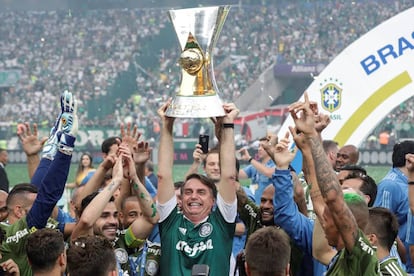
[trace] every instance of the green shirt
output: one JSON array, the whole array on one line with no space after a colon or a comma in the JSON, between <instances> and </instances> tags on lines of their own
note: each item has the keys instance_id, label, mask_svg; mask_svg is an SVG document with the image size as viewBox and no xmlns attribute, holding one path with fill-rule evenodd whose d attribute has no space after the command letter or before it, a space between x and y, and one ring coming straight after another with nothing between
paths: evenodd
<instances>
[{"instance_id":1,"label":"green shirt","mask_svg":"<svg viewBox=\"0 0 414 276\"><path fill-rule=\"evenodd\" d=\"M141 265L144 269L143 276L150 276L159 275L159 266L161 254L161 247L160 243L152 242L148 240L144 241L139 240L135 237L130 228L119 232L114 245L116 257L122 271L122 275L141 275Z\"/></svg>"},{"instance_id":2,"label":"green shirt","mask_svg":"<svg viewBox=\"0 0 414 276\"><path fill-rule=\"evenodd\" d=\"M404 276L408 274L399 266L397 258L393 257L388 257L386 258L380 262L380 270L383 276Z\"/></svg>"},{"instance_id":3,"label":"green shirt","mask_svg":"<svg viewBox=\"0 0 414 276\"><path fill-rule=\"evenodd\" d=\"M229 275L229 267L235 224L226 222L218 208L211 212L205 221L196 225L184 217L184 215L175 207L165 220L160 223L160 229L162 249L161 262L161 275L169 276L176 275L182 276L191 275L191 271L194 264L205 264L209 266L210 270L210 275Z\"/></svg>"},{"instance_id":4,"label":"green shirt","mask_svg":"<svg viewBox=\"0 0 414 276\"><path fill-rule=\"evenodd\" d=\"M365 237L362 231L359 228L358 234L355 245L351 252L349 252L345 249L343 249L337 253L330 265L326 274L327 275L345 276L358 275L370 276L373 275L381 275L379 269L379 264L375 251L371 246L369 242Z\"/></svg>"},{"instance_id":5,"label":"green shirt","mask_svg":"<svg viewBox=\"0 0 414 276\"><path fill-rule=\"evenodd\" d=\"M27 239L29 235L37 230L36 228L29 229L26 221L26 217L20 219L14 223L10 225L5 223L1 223L0 226L5 232L5 237L2 243L1 250L2 257L1 262L5 261L9 259L13 259L15 263L19 266L20 274L22 276L32 276L32 271L27 259L26 248ZM49 218L46 228L57 229L58 224L54 219Z\"/></svg>"}]
</instances>

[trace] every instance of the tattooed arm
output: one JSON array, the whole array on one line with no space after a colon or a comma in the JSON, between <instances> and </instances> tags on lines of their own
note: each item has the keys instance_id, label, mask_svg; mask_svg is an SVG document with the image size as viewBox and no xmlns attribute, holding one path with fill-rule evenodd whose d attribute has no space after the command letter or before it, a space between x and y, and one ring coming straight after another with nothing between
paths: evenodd
<instances>
[{"instance_id":1,"label":"tattooed arm","mask_svg":"<svg viewBox=\"0 0 414 276\"><path fill-rule=\"evenodd\" d=\"M345 246L348 251L352 250L356 242L356 238L358 234L358 226L354 217L344 200L342 189L336 176L331 166L323 149L319 135L315 128L315 120L314 115L309 105L309 100L307 95L305 92L305 102L299 102L292 104L289 108L297 129L307 139L311 149L312 156L315 166L316 179L323 198L324 198L328 208L325 208L324 217L327 213L331 213L333 220ZM340 250L342 245L338 244ZM327 223L326 221L322 223Z\"/></svg>"},{"instance_id":2,"label":"tattooed arm","mask_svg":"<svg viewBox=\"0 0 414 276\"><path fill-rule=\"evenodd\" d=\"M113 168L113 175L112 182L108 185L100 192L96 195L83 211L81 216L72 233L71 238L72 241L76 240L79 236L93 234L93 227L95 223L100 217L109 215L112 216L112 214L105 214L104 211L105 207L107 206L113 195L114 191L118 189L123 177L122 162L122 157L118 157ZM117 211L115 215L117 215Z\"/></svg>"},{"instance_id":3,"label":"tattooed arm","mask_svg":"<svg viewBox=\"0 0 414 276\"><path fill-rule=\"evenodd\" d=\"M152 231L153 227L159 221L159 215L157 211L156 206L151 196L137 175L135 168L135 163L130 155L127 162L129 165L129 171L131 175L132 184L132 189L138 200L141 209L142 215L135 219L131 225L131 229L135 237L139 239L146 239Z\"/></svg>"}]
</instances>

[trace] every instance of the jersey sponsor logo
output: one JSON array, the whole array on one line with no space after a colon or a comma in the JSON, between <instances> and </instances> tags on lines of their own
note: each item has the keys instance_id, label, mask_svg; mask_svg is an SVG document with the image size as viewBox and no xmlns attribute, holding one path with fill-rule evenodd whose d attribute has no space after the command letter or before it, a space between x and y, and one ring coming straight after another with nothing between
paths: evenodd
<instances>
[{"instance_id":1,"label":"jersey sponsor logo","mask_svg":"<svg viewBox=\"0 0 414 276\"><path fill-rule=\"evenodd\" d=\"M375 255L373 254L375 253L372 247L366 243L362 237L359 237L358 242L360 243L361 249L371 255Z\"/></svg>"},{"instance_id":2,"label":"jersey sponsor logo","mask_svg":"<svg viewBox=\"0 0 414 276\"><path fill-rule=\"evenodd\" d=\"M258 217L257 216L257 214L253 208L253 207L248 204L247 203L244 207L247 211L248 209L249 215L250 216L254 218Z\"/></svg>"},{"instance_id":3,"label":"jersey sponsor logo","mask_svg":"<svg viewBox=\"0 0 414 276\"><path fill-rule=\"evenodd\" d=\"M213 244L211 239L208 239L206 242L202 241L198 243L195 243L193 247L192 247L185 241L179 241L176 245L176 249L184 253L190 257L193 257L197 255L198 253L203 252L207 250L212 250L213 248Z\"/></svg>"},{"instance_id":4,"label":"jersey sponsor logo","mask_svg":"<svg viewBox=\"0 0 414 276\"><path fill-rule=\"evenodd\" d=\"M20 239L21 239L27 235L29 234L29 233L28 229L25 229L17 231L15 235L7 237L6 242L6 243L10 243L13 242L18 243Z\"/></svg>"},{"instance_id":5,"label":"jersey sponsor logo","mask_svg":"<svg viewBox=\"0 0 414 276\"><path fill-rule=\"evenodd\" d=\"M200 237L206 237L210 235L213 229L213 227L211 223L207 222L205 223L200 227L199 232Z\"/></svg>"}]
</instances>

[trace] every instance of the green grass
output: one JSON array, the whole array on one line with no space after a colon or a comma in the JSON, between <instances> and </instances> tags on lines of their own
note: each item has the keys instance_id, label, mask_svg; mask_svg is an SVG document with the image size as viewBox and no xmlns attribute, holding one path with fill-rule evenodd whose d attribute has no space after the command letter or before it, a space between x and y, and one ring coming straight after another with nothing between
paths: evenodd
<instances>
[{"instance_id":1,"label":"green grass","mask_svg":"<svg viewBox=\"0 0 414 276\"><path fill-rule=\"evenodd\" d=\"M27 167L25 164L8 164L6 169L11 187L18 183L29 182ZM366 169L369 175L374 178L377 183L383 178L390 168L391 167L377 166L365 166ZM174 165L174 181L182 180L184 177L190 165ZM70 172L68 178L68 182L73 182L74 180L77 167L77 164L71 165ZM250 183L248 179L241 182L243 185L247 185Z\"/></svg>"}]
</instances>

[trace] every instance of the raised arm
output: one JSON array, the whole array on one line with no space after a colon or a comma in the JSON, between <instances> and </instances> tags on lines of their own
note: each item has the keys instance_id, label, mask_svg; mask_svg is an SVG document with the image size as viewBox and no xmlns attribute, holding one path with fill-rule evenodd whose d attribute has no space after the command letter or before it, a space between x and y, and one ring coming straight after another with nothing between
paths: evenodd
<instances>
[{"instance_id":1,"label":"raised arm","mask_svg":"<svg viewBox=\"0 0 414 276\"><path fill-rule=\"evenodd\" d=\"M159 148L158 159L158 176L159 180L158 185L158 191L157 195L158 201L161 204L165 203L173 197L175 196L175 192L173 178L173 160L174 156L173 135L173 128L174 118L165 116L165 112L171 102L171 100L162 105L158 111L158 114L161 118L162 124L161 128Z\"/></svg>"},{"instance_id":2,"label":"raised arm","mask_svg":"<svg viewBox=\"0 0 414 276\"><path fill-rule=\"evenodd\" d=\"M315 166L315 170L319 187L322 195L332 215L335 224L344 242L346 249L350 252L354 247L358 233L358 226L354 217L344 200L342 190L338 180L327 158L322 146L321 140L318 133L315 129L315 121L314 114L311 110L307 94L305 92L305 102L298 102L291 105L289 109L294 120L297 130L305 136L310 146L313 159Z\"/></svg>"},{"instance_id":3,"label":"raised arm","mask_svg":"<svg viewBox=\"0 0 414 276\"><path fill-rule=\"evenodd\" d=\"M17 133L22 145L23 151L25 152L27 159L28 171L29 179L33 179L32 178L40 162L39 152L42 150L43 145L47 139L47 136L40 139L38 137L38 131L37 124L33 124L33 132L31 127L27 121L22 128L18 128Z\"/></svg>"},{"instance_id":4,"label":"raised arm","mask_svg":"<svg viewBox=\"0 0 414 276\"><path fill-rule=\"evenodd\" d=\"M196 173L198 173L200 165L201 165L206 156L202 151L201 146L200 144L196 144L195 148L193 152L193 162L190 167L185 176L186 177L191 174Z\"/></svg>"},{"instance_id":5,"label":"raised arm","mask_svg":"<svg viewBox=\"0 0 414 276\"><path fill-rule=\"evenodd\" d=\"M221 196L226 203L231 203L235 202L236 198L236 164L235 153L234 130L234 119L238 116L239 112L238 108L233 104L224 104L223 106L226 113L225 117L219 118L218 117L215 125L216 129L216 133L219 133L220 137L220 168L221 174L218 191Z\"/></svg>"},{"instance_id":6,"label":"raised arm","mask_svg":"<svg viewBox=\"0 0 414 276\"><path fill-rule=\"evenodd\" d=\"M97 194L84 210L78 222L72 232L71 239L72 241L77 239L79 236L86 235L90 234L93 228L93 226L102 213L112 196L114 192L119 186L123 178L122 159L122 155L117 158L114 166L112 174L113 175L112 182L108 185L100 192Z\"/></svg>"},{"instance_id":7,"label":"raised arm","mask_svg":"<svg viewBox=\"0 0 414 276\"><path fill-rule=\"evenodd\" d=\"M84 198L90 194L99 190L104 180L106 174L114 165L116 156L113 154L111 154L106 156L101 164L100 164L91 178L83 188L78 190L78 195L76 198L76 202L74 202L76 208L79 210L81 209L81 203Z\"/></svg>"},{"instance_id":8,"label":"raised arm","mask_svg":"<svg viewBox=\"0 0 414 276\"><path fill-rule=\"evenodd\" d=\"M130 226L133 233L136 238L141 239L146 239L151 232L154 226L159 220L159 215L156 208L155 204L151 196L141 181L137 174L135 170L135 163L131 155L126 159L126 163L129 168L129 172L131 177L131 182L133 191L137 198L140 205L141 209L143 215L138 217Z\"/></svg>"}]
</instances>

